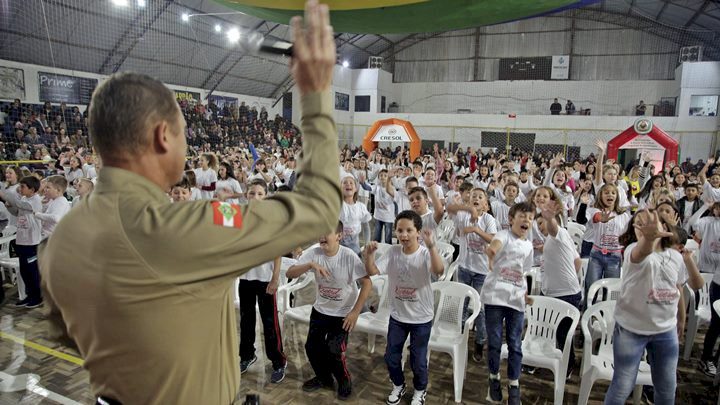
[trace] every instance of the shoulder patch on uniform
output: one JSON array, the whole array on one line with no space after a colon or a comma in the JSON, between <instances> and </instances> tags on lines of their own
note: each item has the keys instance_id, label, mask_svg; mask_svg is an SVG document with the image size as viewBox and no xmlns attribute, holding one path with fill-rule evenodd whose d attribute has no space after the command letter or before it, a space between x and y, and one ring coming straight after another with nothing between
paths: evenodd
<instances>
[{"instance_id":1,"label":"shoulder patch on uniform","mask_svg":"<svg viewBox=\"0 0 720 405\"><path fill-rule=\"evenodd\" d=\"M212 201L213 213L213 221L215 225L227 227L242 228L242 213L239 205L227 203L228 202Z\"/></svg>"}]
</instances>

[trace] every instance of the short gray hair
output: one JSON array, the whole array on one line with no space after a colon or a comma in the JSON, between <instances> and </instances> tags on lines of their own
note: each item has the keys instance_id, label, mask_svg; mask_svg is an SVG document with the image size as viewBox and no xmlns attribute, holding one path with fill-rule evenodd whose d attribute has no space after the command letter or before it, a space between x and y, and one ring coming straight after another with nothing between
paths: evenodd
<instances>
[{"instance_id":1,"label":"short gray hair","mask_svg":"<svg viewBox=\"0 0 720 405\"><path fill-rule=\"evenodd\" d=\"M147 127L152 119L164 119L173 124L179 110L173 92L160 81L146 75L134 73L121 73L113 75L97 87L93 94L89 108L89 131L93 144L101 155L128 154L136 154L149 144L150 140L146 135Z\"/></svg>"}]
</instances>

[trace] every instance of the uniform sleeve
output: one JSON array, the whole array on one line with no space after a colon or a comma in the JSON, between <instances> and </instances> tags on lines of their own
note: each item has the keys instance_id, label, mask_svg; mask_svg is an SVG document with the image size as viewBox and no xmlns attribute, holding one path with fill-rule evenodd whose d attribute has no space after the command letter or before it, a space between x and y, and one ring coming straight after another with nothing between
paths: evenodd
<instances>
[{"instance_id":1,"label":"uniform sleeve","mask_svg":"<svg viewBox=\"0 0 720 405\"><path fill-rule=\"evenodd\" d=\"M225 204L219 209L219 202L201 201L172 204L141 205L130 198L120 196L118 204L129 204L130 208L119 209L127 241L156 276L167 283L181 284L238 276L253 267L285 254L298 246L314 241L321 235L327 234L336 227L340 209L341 197L338 168L337 138L333 115L333 106L330 92L305 95L302 99L303 117L303 157L299 166L297 183L294 192L279 193L262 201L252 201L244 206Z\"/></svg>"},{"instance_id":2,"label":"uniform sleeve","mask_svg":"<svg viewBox=\"0 0 720 405\"><path fill-rule=\"evenodd\" d=\"M361 207L362 212L361 215L362 215L361 222L366 223L372 220L372 216L368 210L365 204L361 204L362 209Z\"/></svg>"},{"instance_id":3,"label":"uniform sleeve","mask_svg":"<svg viewBox=\"0 0 720 405\"><path fill-rule=\"evenodd\" d=\"M599 209L592 207L588 207L586 210L586 216L587 224L589 225L594 224L593 220L593 216L600 211L599 210Z\"/></svg>"}]
</instances>

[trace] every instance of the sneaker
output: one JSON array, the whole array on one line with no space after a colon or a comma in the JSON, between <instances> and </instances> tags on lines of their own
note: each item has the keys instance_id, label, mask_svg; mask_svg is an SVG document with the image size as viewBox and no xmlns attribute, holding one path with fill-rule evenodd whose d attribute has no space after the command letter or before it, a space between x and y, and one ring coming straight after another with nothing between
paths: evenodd
<instances>
[{"instance_id":1,"label":"sneaker","mask_svg":"<svg viewBox=\"0 0 720 405\"><path fill-rule=\"evenodd\" d=\"M411 405L424 405L425 403L425 399L427 392L426 390L415 390L413 397L411 401Z\"/></svg>"},{"instance_id":2,"label":"sneaker","mask_svg":"<svg viewBox=\"0 0 720 405\"><path fill-rule=\"evenodd\" d=\"M332 390L333 386L332 382L324 382L317 377L313 377L305 382L302 387L303 391L308 392L313 392L318 390L322 388L328 388Z\"/></svg>"},{"instance_id":3,"label":"sneaker","mask_svg":"<svg viewBox=\"0 0 720 405\"><path fill-rule=\"evenodd\" d=\"M706 375L710 377L715 377L717 373L717 369L715 364L711 361L707 361L701 360L698 364L698 368Z\"/></svg>"},{"instance_id":4,"label":"sneaker","mask_svg":"<svg viewBox=\"0 0 720 405\"><path fill-rule=\"evenodd\" d=\"M343 401L349 399L352 393L352 385L350 380L344 380L338 383L338 388L337 392L338 396L338 399L343 400Z\"/></svg>"},{"instance_id":5,"label":"sneaker","mask_svg":"<svg viewBox=\"0 0 720 405\"><path fill-rule=\"evenodd\" d=\"M405 384L404 384L400 386L395 386L393 383L393 388L386 401L386 404L391 405L393 405L398 404L405 393Z\"/></svg>"},{"instance_id":6,"label":"sneaker","mask_svg":"<svg viewBox=\"0 0 720 405\"><path fill-rule=\"evenodd\" d=\"M25 299L17 301L14 305L16 307L25 307L29 301L28 297L27 299L26 297Z\"/></svg>"},{"instance_id":7,"label":"sneaker","mask_svg":"<svg viewBox=\"0 0 720 405\"><path fill-rule=\"evenodd\" d=\"M483 358L483 352L484 346L485 345L476 343L474 351L472 355L472 359L476 362L478 363L482 362Z\"/></svg>"},{"instance_id":8,"label":"sneaker","mask_svg":"<svg viewBox=\"0 0 720 405\"><path fill-rule=\"evenodd\" d=\"M503 397L500 380L498 379L489 378L489 386L487 395L486 400L492 403L500 403L503 401Z\"/></svg>"},{"instance_id":9,"label":"sneaker","mask_svg":"<svg viewBox=\"0 0 720 405\"><path fill-rule=\"evenodd\" d=\"M285 372L287 365L284 365L281 367L273 370L270 381L271 381L271 383L277 384L283 381L285 377Z\"/></svg>"},{"instance_id":10,"label":"sneaker","mask_svg":"<svg viewBox=\"0 0 720 405\"><path fill-rule=\"evenodd\" d=\"M645 385L643 388L642 397L647 404L650 405L654 405L654 387Z\"/></svg>"},{"instance_id":11,"label":"sneaker","mask_svg":"<svg viewBox=\"0 0 720 405\"><path fill-rule=\"evenodd\" d=\"M528 366L522 366L522 370L527 373L531 375L534 375L536 371L536 367Z\"/></svg>"},{"instance_id":12,"label":"sneaker","mask_svg":"<svg viewBox=\"0 0 720 405\"><path fill-rule=\"evenodd\" d=\"M31 309L40 307L43 305L43 301L41 300L37 301L28 301L26 305L25 304L25 308Z\"/></svg>"},{"instance_id":13,"label":"sneaker","mask_svg":"<svg viewBox=\"0 0 720 405\"><path fill-rule=\"evenodd\" d=\"M240 362L240 368L241 374L245 373L248 369L250 365L254 364L257 360L257 356L253 356L253 358L249 360L245 360Z\"/></svg>"},{"instance_id":14,"label":"sneaker","mask_svg":"<svg viewBox=\"0 0 720 405\"><path fill-rule=\"evenodd\" d=\"M515 385L509 385L508 388L508 400L507 404L510 405L519 405L521 404L520 397L520 390L519 386Z\"/></svg>"}]
</instances>

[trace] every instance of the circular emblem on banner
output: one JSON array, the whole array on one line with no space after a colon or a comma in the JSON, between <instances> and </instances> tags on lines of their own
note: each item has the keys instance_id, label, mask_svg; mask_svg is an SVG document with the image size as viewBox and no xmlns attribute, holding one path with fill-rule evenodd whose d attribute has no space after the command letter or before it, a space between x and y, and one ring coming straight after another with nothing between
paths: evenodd
<instances>
[{"instance_id":1,"label":"circular emblem on banner","mask_svg":"<svg viewBox=\"0 0 720 405\"><path fill-rule=\"evenodd\" d=\"M388 131L388 134L390 135L394 135L398 132L397 131L395 128L390 128Z\"/></svg>"},{"instance_id":2,"label":"circular emblem on banner","mask_svg":"<svg viewBox=\"0 0 720 405\"><path fill-rule=\"evenodd\" d=\"M652 121L646 118L641 118L635 121L634 127L635 131L640 134L647 134L652 131L653 126Z\"/></svg>"}]
</instances>

